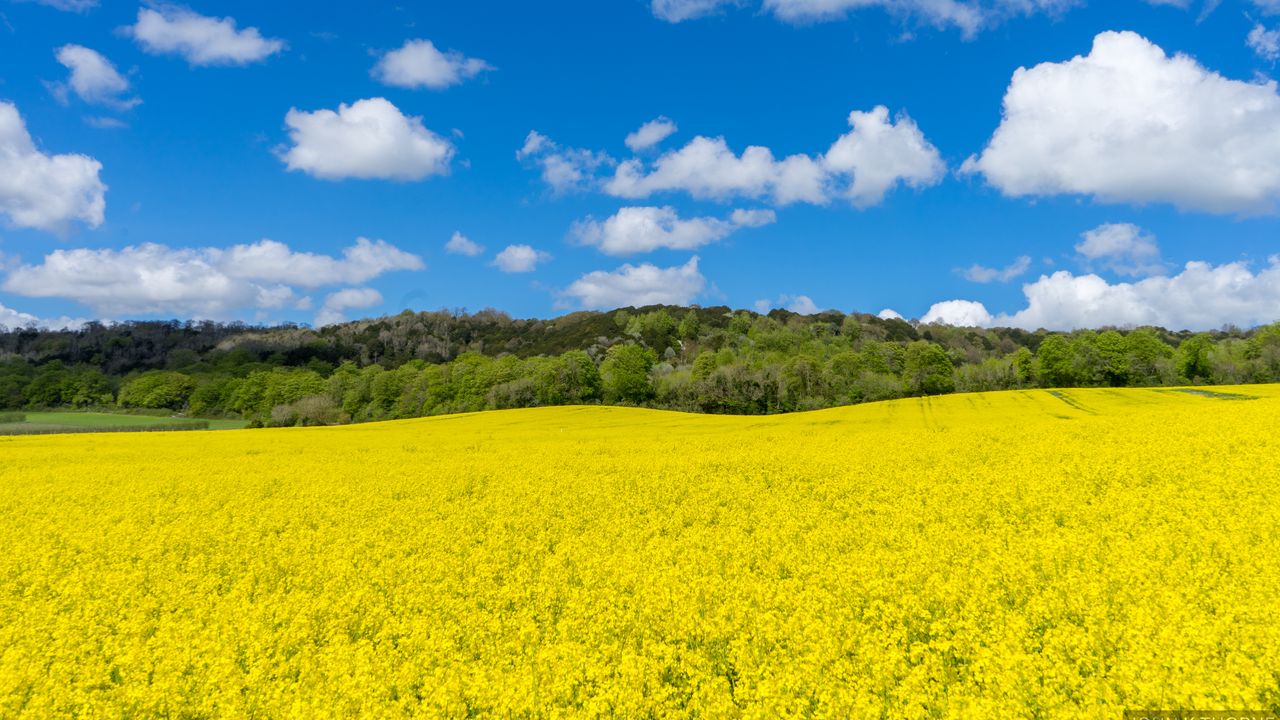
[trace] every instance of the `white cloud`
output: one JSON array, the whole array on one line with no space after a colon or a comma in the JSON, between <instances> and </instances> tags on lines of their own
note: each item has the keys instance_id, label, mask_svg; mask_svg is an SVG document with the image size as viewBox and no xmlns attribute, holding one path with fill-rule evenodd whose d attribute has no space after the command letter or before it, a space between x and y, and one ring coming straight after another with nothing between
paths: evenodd
<instances>
[{"instance_id":1,"label":"white cloud","mask_svg":"<svg viewBox=\"0 0 1280 720\"><path fill-rule=\"evenodd\" d=\"M920 320L924 324L937 323L962 327L985 327L991 325L992 317L981 303L963 300L950 300L934 304Z\"/></svg>"},{"instance_id":2,"label":"white cloud","mask_svg":"<svg viewBox=\"0 0 1280 720\"><path fill-rule=\"evenodd\" d=\"M573 148L565 149L537 131L530 131L523 146L516 154L516 160L533 164L540 168L542 180L556 193L590 189L595 183L595 172L602 167L611 167L615 161L605 153Z\"/></svg>"},{"instance_id":3,"label":"white cloud","mask_svg":"<svg viewBox=\"0 0 1280 720\"><path fill-rule=\"evenodd\" d=\"M648 252L661 248L680 250L694 249L722 239L740 228L762 226L774 222L776 217L772 210L735 210L727 220L709 217L680 219L675 209L669 206L659 207L624 207L602 222L590 218L574 223L570 233L582 244L593 246L610 255L623 255Z\"/></svg>"},{"instance_id":4,"label":"white cloud","mask_svg":"<svg viewBox=\"0 0 1280 720\"><path fill-rule=\"evenodd\" d=\"M918 188L940 183L946 169L936 148L928 142L913 121L903 113L891 121L887 107L879 106L868 112L853 111L848 118L852 129L837 139L823 156L796 154L777 160L769 147L749 146L739 155L732 152L724 138L695 137L682 148L665 153L649 164L636 157L621 163L603 185L605 193L622 198L644 198L660 192L685 192L697 199L727 200L737 197L768 200L780 206L798 202L825 204L835 195L846 197L856 207L863 208L882 203L885 194L899 183Z\"/></svg>"},{"instance_id":5,"label":"white cloud","mask_svg":"<svg viewBox=\"0 0 1280 720\"><path fill-rule=\"evenodd\" d=\"M407 116L385 98L370 98L339 106L337 112L325 109L309 112L290 109L285 119L293 146L280 154L288 169L302 171L320 179L333 180L348 178L410 181L448 172L456 149L448 140L426 128L420 117Z\"/></svg>"},{"instance_id":6,"label":"white cloud","mask_svg":"<svg viewBox=\"0 0 1280 720\"><path fill-rule=\"evenodd\" d=\"M640 128L625 137L625 145L631 150L638 153L653 147L663 141L677 130L676 124L668 118L661 116L644 124Z\"/></svg>"},{"instance_id":7,"label":"white cloud","mask_svg":"<svg viewBox=\"0 0 1280 720\"><path fill-rule=\"evenodd\" d=\"M1004 268L991 268L975 264L961 271L962 276L969 281L983 284L997 281L1002 282L1007 282L1025 273L1030 267L1031 261L1028 256L1021 256Z\"/></svg>"},{"instance_id":8,"label":"white cloud","mask_svg":"<svg viewBox=\"0 0 1280 720\"><path fill-rule=\"evenodd\" d=\"M86 116L83 121L91 127L99 129L120 129L128 127L128 124L117 118L106 116Z\"/></svg>"},{"instance_id":9,"label":"white cloud","mask_svg":"<svg viewBox=\"0 0 1280 720\"><path fill-rule=\"evenodd\" d=\"M1136 225L1125 223L1113 223L1101 225L1081 234L1082 240L1074 247L1088 265L1096 264L1118 274L1132 276L1160 274L1165 270L1154 236L1145 233Z\"/></svg>"},{"instance_id":10,"label":"white cloud","mask_svg":"<svg viewBox=\"0 0 1280 720\"><path fill-rule=\"evenodd\" d=\"M651 9L655 17L669 22L676 23L708 15L713 13L723 6L738 4L738 0L652 0Z\"/></svg>"},{"instance_id":11,"label":"white cloud","mask_svg":"<svg viewBox=\"0 0 1280 720\"><path fill-rule=\"evenodd\" d=\"M98 5L98 0L33 0L38 4L69 12L82 13L87 12Z\"/></svg>"},{"instance_id":12,"label":"white cloud","mask_svg":"<svg viewBox=\"0 0 1280 720\"><path fill-rule=\"evenodd\" d=\"M879 9L899 19L919 22L941 28L957 28L966 36L971 36L980 30L1016 15L1029 15L1036 12L1058 13L1074 6L1083 4L1084 0L763 0L762 8L784 22L800 24L839 20L854 12L867 9ZM652 0L652 11L655 16L669 22L678 22L712 14L721 8L740 4L739 0Z\"/></svg>"},{"instance_id":13,"label":"white cloud","mask_svg":"<svg viewBox=\"0 0 1280 720\"><path fill-rule=\"evenodd\" d=\"M388 271L422 269L421 260L384 242L360 238L337 258L292 250L272 240L226 248L177 248L151 243L117 249L76 249L52 251L38 265L21 265L11 271L1 287L8 292L29 297L59 297L82 303L103 317L139 314L170 314L224 319L244 309L276 309L299 304L300 300L294 289L363 282Z\"/></svg>"},{"instance_id":14,"label":"white cloud","mask_svg":"<svg viewBox=\"0 0 1280 720\"><path fill-rule=\"evenodd\" d=\"M160 4L139 9L136 23L123 31L135 38L144 51L154 54L179 54L194 66L227 65L243 65L262 60L284 49L285 44L282 40L263 37L258 29L251 27L237 31L235 19L229 17L219 18L202 16L182 6Z\"/></svg>"},{"instance_id":15,"label":"white cloud","mask_svg":"<svg viewBox=\"0 0 1280 720\"><path fill-rule=\"evenodd\" d=\"M1269 61L1280 59L1280 29L1267 30L1260 22L1254 26L1246 37L1246 44L1260 57Z\"/></svg>"},{"instance_id":16,"label":"white cloud","mask_svg":"<svg viewBox=\"0 0 1280 720\"><path fill-rule=\"evenodd\" d=\"M903 319L903 316L893 309L885 308L880 311L877 315L880 319L888 320L893 319Z\"/></svg>"},{"instance_id":17,"label":"white cloud","mask_svg":"<svg viewBox=\"0 0 1280 720\"><path fill-rule=\"evenodd\" d=\"M1149 4L1159 6L1170 6L1185 10L1190 8L1195 4L1195 0L1145 0ZM1252 4L1263 12L1268 14L1280 12L1280 0L1251 0ZM1203 0L1196 22L1202 22L1221 4L1222 0Z\"/></svg>"},{"instance_id":18,"label":"white cloud","mask_svg":"<svg viewBox=\"0 0 1280 720\"><path fill-rule=\"evenodd\" d=\"M522 273L534 271L537 265L550 259L550 255L542 251L537 250L526 244L513 244L506 247L495 256L493 264L503 272L510 273Z\"/></svg>"},{"instance_id":19,"label":"white cloud","mask_svg":"<svg viewBox=\"0 0 1280 720\"><path fill-rule=\"evenodd\" d=\"M1273 212L1280 197L1280 96L1273 81L1246 82L1228 79L1204 68L1187 55L1169 56L1138 34L1106 32L1096 36L1090 55L1016 71L1005 95L1003 119L984 152L966 161L961 172L983 174L989 183L1011 197L1081 193L1109 203L1171 203L1183 209L1222 213Z\"/></svg>"},{"instance_id":20,"label":"white cloud","mask_svg":"<svg viewBox=\"0 0 1280 720\"><path fill-rule=\"evenodd\" d=\"M782 307L791 312L802 315L811 315L821 312L821 308L807 295L780 295L776 302L766 299L756 300L753 304L755 310L761 314L766 314L775 306Z\"/></svg>"},{"instance_id":21,"label":"white cloud","mask_svg":"<svg viewBox=\"0 0 1280 720\"><path fill-rule=\"evenodd\" d=\"M0 101L0 211L13 226L60 232L73 221L79 221L94 228L104 221L106 185L99 178L101 163L90 157L79 154L46 155L36 147L15 105Z\"/></svg>"},{"instance_id":22,"label":"white cloud","mask_svg":"<svg viewBox=\"0 0 1280 720\"><path fill-rule=\"evenodd\" d=\"M886 193L900 182L916 189L937 184L944 176L946 168L937 149L929 143L914 122L903 113L891 122L886 106L878 106L869 112L852 111L848 119L852 129L833 144L824 157L826 167L833 173L852 174L852 181L845 193L856 207L867 207L881 203Z\"/></svg>"},{"instance_id":23,"label":"white cloud","mask_svg":"<svg viewBox=\"0 0 1280 720\"><path fill-rule=\"evenodd\" d=\"M383 297L378 291L371 288L346 288L330 294L326 297L315 319L315 327L322 327L345 321L345 311L351 309L363 309L379 305L383 302Z\"/></svg>"},{"instance_id":24,"label":"white cloud","mask_svg":"<svg viewBox=\"0 0 1280 720\"><path fill-rule=\"evenodd\" d=\"M124 97L130 86L128 80L122 76L108 59L90 48L69 43L56 50L57 61L71 71L66 84L56 83L51 88L60 101L65 102L68 88L87 103L105 105L119 109L128 109L140 103L140 99Z\"/></svg>"},{"instance_id":25,"label":"white cloud","mask_svg":"<svg viewBox=\"0 0 1280 720\"><path fill-rule=\"evenodd\" d=\"M603 188L607 194L628 199L646 198L656 193L676 191L686 192L696 199L729 200L736 197L770 200L781 206L801 201L819 204L827 202L826 173L819 160L799 153L777 161L771 150L760 146L748 146L740 156L732 152L723 137L712 138L697 136L682 148L663 154L649 166L640 159L627 160L618 166L614 175L605 182Z\"/></svg>"},{"instance_id":26,"label":"white cloud","mask_svg":"<svg viewBox=\"0 0 1280 720\"><path fill-rule=\"evenodd\" d=\"M466 237L461 232L455 231L445 246L446 253L457 254L473 257L481 255L484 251L484 247Z\"/></svg>"},{"instance_id":27,"label":"white cloud","mask_svg":"<svg viewBox=\"0 0 1280 720\"><path fill-rule=\"evenodd\" d=\"M609 309L626 306L641 306L657 304L688 305L704 290L706 282L698 268L699 259L695 256L682 266L661 268L649 263L638 265L625 264L614 271L593 271L582 276L563 291L562 297L575 299L582 308Z\"/></svg>"},{"instance_id":28,"label":"white cloud","mask_svg":"<svg viewBox=\"0 0 1280 720\"><path fill-rule=\"evenodd\" d=\"M440 52L429 39L407 40L402 47L385 53L372 70L372 75L383 83L404 88L425 88L439 90L456 85L494 68L486 61L476 58L469 58L456 51Z\"/></svg>"},{"instance_id":29,"label":"white cloud","mask_svg":"<svg viewBox=\"0 0 1280 720\"><path fill-rule=\"evenodd\" d=\"M85 319L63 316L56 318L42 318L23 312L18 311L0 304L0 329L14 329L32 326L47 329L78 329L87 323Z\"/></svg>"},{"instance_id":30,"label":"white cloud","mask_svg":"<svg viewBox=\"0 0 1280 720\"><path fill-rule=\"evenodd\" d=\"M1280 319L1280 257L1273 257L1267 267L1255 273L1243 261L1215 266L1204 262L1188 262L1180 273L1171 277L1155 276L1132 282L1110 283L1095 274L1075 275L1066 271L1060 271L1023 286L1028 306L1014 313L992 316L982 325L1061 330L1087 327L1156 325L1175 330L1205 330L1232 324L1247 326L1271 323ZM969 315L961 317L953 310L967 301L948 301L934 306L926 317L933 315L943 321L980 319L986 309L978 303L968 303Z\"/></svg>"},{"instance_id":31,"label":"white cloud","mask_svg":"<svg viewBox=\"0 0 1280 720\"><path fill-rule=\"evenodd\" d=\"M402 250L380 239L372 240L361 237L353 245L343 249L341 258L291 250L286 244L267 239L251 244L239 244L222 251L211 251L211 255L226 272L234 277L261 282L275 282L309 288L337 284L362 283L387 272L403 270L422 270L425 266L420 257Z\"/></svg>"},{"instance_id":32,"label":"white cloud","mask_svg":"<svg viewBox=\"0 0 1280 720\"><path fill-rule=\"evenodd\" d=\"M788 298L784 295L784 301L787 302L786 308L791 312L803 315L811 315L820 312L820 308L816 304L810 297L803 295L793 296Z\"/></svg>"}]
</instances>

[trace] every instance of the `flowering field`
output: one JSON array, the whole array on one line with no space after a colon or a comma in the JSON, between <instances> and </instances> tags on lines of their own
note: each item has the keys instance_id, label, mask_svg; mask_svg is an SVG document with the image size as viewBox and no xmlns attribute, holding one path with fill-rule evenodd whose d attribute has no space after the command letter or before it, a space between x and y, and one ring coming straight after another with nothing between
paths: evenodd
<instances>
[{"instance_id":1,"label":"flowering field","mask_svg":"<svg viewBox=\"0 0 1280 720\"><path fill-rule=\"evenodd\" d=\"M1030 391L905 400L788 416L720 417L601 407L519 410L334 428L0 438L0 717L544 717L1119 717L1122 708L1280 708L1280 386L1250 386L1203 393L1168 390Z\"/></svg>"}]
</instances>

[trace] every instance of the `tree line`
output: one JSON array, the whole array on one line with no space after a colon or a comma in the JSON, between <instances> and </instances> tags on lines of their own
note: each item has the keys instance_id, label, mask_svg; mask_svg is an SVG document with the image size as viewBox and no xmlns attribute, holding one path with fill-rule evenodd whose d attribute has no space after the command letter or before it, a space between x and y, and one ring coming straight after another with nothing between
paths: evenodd
<instances>
[{"instance_id":1,"label":"tree line","mask_svg":"<svg viewBox=\"0 0 1280 720\"><path fill-rule=\"evenodd\" d=\"M777 309L766 315L727 308L657 306L572 314L549 320L518 320L499 312L414 312L316 329L293 325L266 327L214 323L142 322L87 326L78 330L0 329L0 409L72 407L165 409L195 417L239 416L259 425L332 424L482 410L570 404L621 404L713 413L764 414L813 409L908 396L1038 387L1261 383L1280 381L1280 323L1249 330L1227 328L1209 333L1172 332L1152 327L1054 332L923 325L862 314L823 313L803 316Z\"/></svg>"}]
</instances>

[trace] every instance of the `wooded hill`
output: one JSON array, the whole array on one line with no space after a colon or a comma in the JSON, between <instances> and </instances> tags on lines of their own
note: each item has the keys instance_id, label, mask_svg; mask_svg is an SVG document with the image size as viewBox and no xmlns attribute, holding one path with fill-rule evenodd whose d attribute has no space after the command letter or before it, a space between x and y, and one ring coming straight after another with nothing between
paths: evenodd
<instances>
[{"instance_id":1,"label":"wooded hill","mask_svg":"<svg viewBox=\"0 0 1280 720\"><path fill-rule=\"evenodd\" d=\"M551 319L515 319L502 312L412 312L314 329L295 325L265 327L207 322L130 322L57 331L24 328L0 331L0 408L103 407L165 408L198 416L236 415L264 424L331 423L497 408L572 403L619 403L708 412L772 413L923 394L1030 387L1280 382L1280 324L1245 331L1235 328L1198 334L1153 328L1088 330L1067 333L912 324L904 320L832 311L807 316L776 309L767 315L724 307L652 306L601 312L578 312Z\"/></svg>"}]
</instances>

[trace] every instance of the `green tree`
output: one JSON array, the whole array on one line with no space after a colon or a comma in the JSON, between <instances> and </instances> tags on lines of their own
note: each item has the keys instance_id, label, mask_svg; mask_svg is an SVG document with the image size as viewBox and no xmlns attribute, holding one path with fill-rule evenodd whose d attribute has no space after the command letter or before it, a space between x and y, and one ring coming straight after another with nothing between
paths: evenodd
<instances>
[{"instance_id":1,"label":"green tree","mask_svg":"<svg viewBox=\"0 0 1280 720\"><path fill-rule=\"evenodd\" d=\"M1045 338L1037 349L1036 356L1038 370L1037 374L1042 387L1070 387L1075 385L1075 370L1073 366L1073 353L1070 343L1061 335L1053 334Z\"/></svg>"},{"instance_id":2,"label":"green tree","mask_svg":"<svg viewBox=\"0 0 1280 720\"><path fill-rule=\"evenodd\" d=\"M62 361L56 360L40 365L36 369L24 392L25 404L30 407L55 407L63 404L69 373Z\"/></svg>"},{"instance_id":3,"label":"green tree","mask_svg":"<svg viewBox=\"0 0 1280 720\"><path fill-rule=\"evenodd\" d=\"M597 401L601 397L602 383L600 371L596 364L586 352L579 350L572 350L561 355L548 365L543 385L547 393L545 397L546 404L580 404Z\"/></svg>"},{"instance_id":4,"label":"green tree","mask_svg":"<svg viewBox=\"0 0 1280 720\"><path fill-rule=\"evenodd\" d=\"M715 353L708 351L702 351L696 358L692 367L692 378L696 381L704 380L713 372L719 364Z\"/></svg>"},{"instance_id":5,"label":"green tree","mask_svg":"<svg viewBox=\"0 0 1280 720\"><path fill-rule=\"evenodd\" d=\"M607 402L622 402L638 404L648 401L654 394L654 386L649 372L657 362L657 357L652 349L629 343L611 347L600 369L603 382L604 397Z\"/></svg>"},{"instance_id":6,"label":"green tree","mask_svg":"<svg viewBox=\"0 0 1280 720\"><path fill-rule=\"evenodd\" d=\"M1177 368L1181 377L1191 383L1210 381L1212 377L1212 365L1210 361L1210 354L1213 348L1213 342L1209 335L1202 332L1182 342L1179 346L1177 354Z\"/></svg>"},{"instance_id":7,"label":"green tree","mask_svg":"<svg viewBox=\"0 0 1280 720\"><path fill-rule=\"evenodd\" d=\"M926 341L915 341L907 345L904 356L902 377L904 390L911 395L930 395L954 392L955 386L954 367L946 351L939 345Z\"/></svg>"},{"instance_id":8,"label":"green tree","mask_svg":"<svg viewBox=\"0 0 1280 720\"><path fill-rule=\"evenodd\" d=\"M855 315L848 315L843 320L841 324L840 333L850 344L855 344L861 339L863 332L863 328L861 323Z\"/></svg>"},{"instance_id":9,"label":"green tree","mask_svg":"<svg viewBox=\"0 0 1280 720\"><path fill-rule=\"evenodd\" d=\"M696 340L700 334L701 328L701 322L698 314L696 310L689 310L684 316L681 321L678 328L679 337L687 341Z\"/></svg>"},{"instance_id":10,"label":"green tree","mask_svg":"<svg viewBox=\"0 0 1280 720\"><path fill-rule=\"evenodd\" d=\"M1128 386L1130 379L1129 350L1129 344L1124 337L1114 330L1108 330L1096 336L1095 343L1100 361L1101 377L1103 383L1113 387Z\"/></svg>"},{"instance_id":11,"label":"green tree","mask_svg":"<svg viewBox=\"0 0 1280 720\"><path fill-rule=\"evenodd\" d=\"M1163 341L1157 332L1150 328L1139 328L1129 333L1125 338L1126 350L1130 375L1130 384L1147 386L1161 384L1168 380L1169 359L1173 356L1173 348Z\"/></svg>"},{"instance_id":12,"label":"green tree","mask_svg":"<svg viewBox=\"0 0 1280 720\"><path fill-rule=\"evenodd\" d=\"M122 407L181 410L186 407L189 399L197 384L191 376L175 371L150 371L141 374L125 382L120 389L117 402Z\"/></svg>"},{"instance_id":13,"label":"green tree","mask_svg":"<svg viewBox=\"0 0 1280 720\"><path fill-rule=\"evenodd\" d=\"M1027 347L1020 347L1008 356L1014 369L1018 387L1029 387L1035 383L1035 356Z\"/></svg>"}]
</instances>

